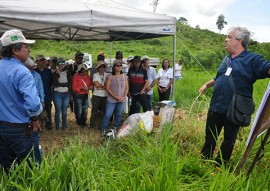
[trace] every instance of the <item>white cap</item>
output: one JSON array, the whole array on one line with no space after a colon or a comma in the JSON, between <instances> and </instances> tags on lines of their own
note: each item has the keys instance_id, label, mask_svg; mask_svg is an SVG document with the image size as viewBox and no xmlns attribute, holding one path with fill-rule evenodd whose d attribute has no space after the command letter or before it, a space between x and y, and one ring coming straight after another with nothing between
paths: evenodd
<instances>
[{"instance_id":1,"label":"white cap","mask_svg":"<svg viewBox=\"0 0 270 191\"><path fill-rule=\"evenodd\" d=\"M19 43L23 43L30 44L35 43L35 40L27 40L24 36L21 31L16 29L12 29L7 31L2 35L1 40L2 46L7 46L13 44Z\"/></svg>"},{"instance_id":2,"label":"white cap","mask_svg":"<svg viewBox=\"0 0 270 191\"><path fill-rule=\"evenodd\" d=\"M128 55L127 61L129 61L133 59L134 57L135 56L131 55L129 57Z\"/></svg>"},{"instance_id":3,"label":"white cap","mask_svg":"<svg viewBox=\"0 0 270 191\"><path fill-rule=\"evenodd\" d=\"M142 56L141 60L143 60L148 59L149 61L149 57L147 55L143 55L145 56Z\"/></svg>"},{"instance_id":4,"label":"white cap","mask_svg":"<svg viewBox=\"0 0 270 191\"><path fill-rule=\"evenodd\" d=\"M70 59L65 62L67 65L71 65L76 61L74 61L71 59Z\"/></svg>"},{"instance_id":5,"label":"white cap","mask_svg":"<svg viewBox=\"0 0 270 191\"><path fill-rule=\"evenodd\" d=\"M87 70L88 70L88 67L84 64L80 64L79 66L78 64L78 69L75 71L78 72L82 69Z\"/></svg>"}]
</instances>

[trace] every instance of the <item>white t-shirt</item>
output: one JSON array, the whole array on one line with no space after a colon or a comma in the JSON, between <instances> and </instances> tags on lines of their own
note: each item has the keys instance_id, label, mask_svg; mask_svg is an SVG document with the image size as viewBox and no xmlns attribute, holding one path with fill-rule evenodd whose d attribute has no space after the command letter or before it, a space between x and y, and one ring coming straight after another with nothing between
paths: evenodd
<instances>
[{"instance_id":1,"label":"white t-shirt","mask_svg":"<svg viewBox=\"0 0 270 191\"><path fill-rule=\"evenodd\" d=\"M97 81L98 82L104 86L106 79L106 78L108 74L106 73L105 72L103 76L102 76L98 73L100 72L96 72L93 77L93 82ZM107 97L108 94L106 90L98 90L97 87L94 86L94 88L93 95L101 97Z\"/></svg>"},{"instance_id":2,"label":"white t-shirt","mask_svg":"<svg viewBox=\"0 0 270 191\"><path fill-rule=\"evenodd\" d=\"M181 78L182 74L181 72L182 70L182 65L179 65L177 62L174 66L175 70L175 76L180 76Z\"/></svg>"},{"instance_id":3,"label":"white t-shirt","mask_svg":"<svg viewBox=\"0 0 270 191\"><path fill-rule=\"evenodd\" d=\"M159 83L158 85L162 87L167 87L167 86L169 83L172 78L173 80L173 71L170 67L168 70L164 71L163 68L161 68L158 70L157 79L159 79Z\"/></svg>"},{"instance_id":4,"label":"white t-shirt","mask_svg":"<svg viewBox=\"0 0 270 191\"><path fill-rule=\"evenodd\" d=\"M129 69L127 64L122 64L122 72L125 74L127 74Z\"/></svg>"}]
</instances>

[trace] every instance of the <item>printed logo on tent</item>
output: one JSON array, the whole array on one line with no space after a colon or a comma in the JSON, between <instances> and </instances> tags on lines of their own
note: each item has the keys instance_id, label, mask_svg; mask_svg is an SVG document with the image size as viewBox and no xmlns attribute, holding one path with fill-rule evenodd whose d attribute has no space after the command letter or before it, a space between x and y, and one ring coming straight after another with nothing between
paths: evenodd
<instances>
[{"instance_id":1,"label":"printed logo on tent","mask_svg":"<svg viewBox=\"0 0 270 191\"><path fill-rule=\"evenodd\" d=\"M163 32L170 32L171 31L171 27L168 25L167 25L163 27Z\"/></svg>"}]
</instances>

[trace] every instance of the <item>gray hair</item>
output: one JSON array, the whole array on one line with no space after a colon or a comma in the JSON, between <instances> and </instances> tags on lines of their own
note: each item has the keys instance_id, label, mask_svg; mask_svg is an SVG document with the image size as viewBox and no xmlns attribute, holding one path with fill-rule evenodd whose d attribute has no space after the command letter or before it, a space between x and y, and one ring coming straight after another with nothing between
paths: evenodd
<instances>
[{"instance_id":1,"label":"gray hair","mask_svg":"<svg viewBox=\"0 0 270 191\"><path fill-rule=\"evenodd\" d=\"M240 40L242 39L242 45L246 50L249 44L250 40L250 38L251 34L249 30L248 32L248 29L244 27L232 27L228 30L228 34L232 32L236 33L235 34L235 39Z\"/></svg>"},{"instance_id":2,"label":"gray hair","mask_svg":"<svg viewBox=\"0 0 270 191\"><path fill-rule=\"evenodd\" d=\"M26 61L23 63L27 66L32 66L36 64L34 62L33 59L30 58L32 57L28 57Z\"/></svg>"}]
</instances>

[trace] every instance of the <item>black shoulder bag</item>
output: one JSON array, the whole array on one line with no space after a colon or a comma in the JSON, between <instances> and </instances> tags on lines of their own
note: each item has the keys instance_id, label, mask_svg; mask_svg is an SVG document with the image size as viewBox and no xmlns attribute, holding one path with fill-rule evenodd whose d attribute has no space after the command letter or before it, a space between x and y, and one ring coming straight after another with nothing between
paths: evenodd
<instances>
[{"instance_id":1,"label":"black shoulder bag","mask_svg":"<svg viewBox=\"0 0 270 191\"><path fill-rule=\"evenodd\" d=\"M226 116L229 121L238 126L243 126L243 127L251 125L250 124L252 115L255 110L255 104L253 100L253 99L237 94L235 88L232 76L232 74L228 75L230 86L233 92L233 96L229 105ZM227 58L226 64L228 69L230 66L229 62L229 58Z\"/></svg>"}]
</instances>

